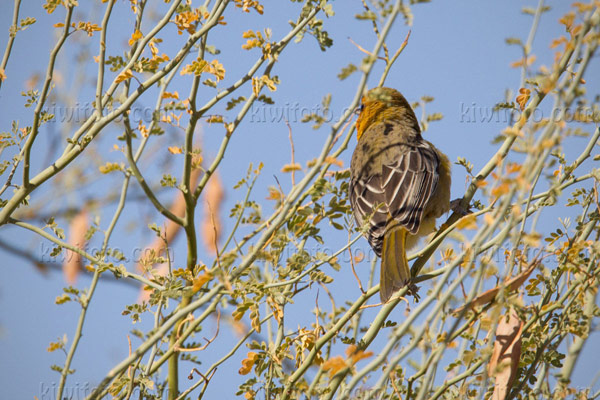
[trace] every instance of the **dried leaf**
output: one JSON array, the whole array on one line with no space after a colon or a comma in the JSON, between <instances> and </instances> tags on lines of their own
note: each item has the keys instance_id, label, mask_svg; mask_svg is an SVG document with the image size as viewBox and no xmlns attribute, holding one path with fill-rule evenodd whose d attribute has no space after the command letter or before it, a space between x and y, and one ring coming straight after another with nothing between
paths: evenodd
<instances>
[{"instance_id":1,"label":"dried leaf","mask_svg":"<svg viewBox=\"0 0 600 400\"><path fill-rule=\"evenodd\" d=\"M457 314L461 312L466 308L473 308L477 306L483 305L488 303L495 299L500 290L504 287L510 292L517 290L527 279L535 269L540 260L536 260L531 263L529 267L518 275L507 281L504 285L500 285L492 289L486 291L478 296L469 303L462 306L454 310L453 313Z\"/></svg>"},{"instance_id":2,"label":"dried leaf","mask_svg":"<svg viewBox=\"0 0 600 400\"><path fill-rule=\"evenodd\" d=\"M84 249L86 244L85 236L89 226L89 215L84 207L72 220L69 226L69 238L68 243L73 246L80 249ZM65 257L62 267L65 279L68 284L73 285L76 281L79 274L83 267L83 263L81 255L70 250L66 250Z\"/></svg>"},{"instance_id":3,"label":"dried leaf","mask_svg":"<svg viewBox=\"0 0 600 400\"><path fill-rule=\"evenodd\" d=\"M201 228L203 234L204 244L207 249L215 254L217 253L217 244L221 235L222 229L222 219L220 211L224 198L225 193L221 178L216 172L209 181L205 189L204 198L204 211Z\"/></svg>"},{"instance_id":4,"label":"dried leaf","mask_svg":"<svg viewBox=\"0 0 600 400\"><path fill-rule=\"evenodd\" d=\"M488 365L488 374L495 377L495 385L492 400L504 400L509 392L512 382L514 381L519 363L521 350L521 336L524 323L520 320L514 309L511 309L507 316L502 316L496 330L496 338L494 345L492 356Z\"/></svg>"}]
</instances>

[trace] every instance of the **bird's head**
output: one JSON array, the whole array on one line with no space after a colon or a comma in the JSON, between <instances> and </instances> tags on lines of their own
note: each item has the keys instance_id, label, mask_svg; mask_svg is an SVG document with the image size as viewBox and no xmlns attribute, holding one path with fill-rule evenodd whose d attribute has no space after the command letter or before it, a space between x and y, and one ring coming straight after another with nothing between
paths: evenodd
<instances>
[{"instance_id":1,"label":"bird's head","mask_svg":"<svg viewBox=\"0 0 600 400\"><path fill-rule=\"evenodd\" d=\"M399 120L407 118L412 121L417 122L415 115L410 105L401 93L394 89L385 87L378 87L368 91L362 98L360 108L360 113L356 123L357 135L358 141L366 129L375 123L387 120Z\"/></svg>"}]
</instances>

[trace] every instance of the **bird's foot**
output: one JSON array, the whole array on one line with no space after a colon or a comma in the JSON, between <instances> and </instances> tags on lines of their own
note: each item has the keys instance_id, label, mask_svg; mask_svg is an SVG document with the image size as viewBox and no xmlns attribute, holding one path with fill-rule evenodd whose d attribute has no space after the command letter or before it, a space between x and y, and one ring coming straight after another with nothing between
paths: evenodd
<instances>
[{"instance_id":1,"label":"bird's foot","mask_svg":"<svg viewBox=\"0 0 600 400\"><path fill-rule=\"evenodd\" d=\"M462 205L462 198L458 198L453 200L450 202L450 209L454 212L458 214L462 217L472 213L468 204L466 207Z\"/></svg>"},{"instance_id":2,"label":"bird's foot","mask_svg":"<svg viewBox=\"0 0 600 400\"><path fill-rule=\"evenodd\" d=\"M412 295L415 301L415 302L419 302L420 298L418 294L419 287L415 284L411 282L408 282L407 285L407 295Z\"/></svg>"}]
</instances>

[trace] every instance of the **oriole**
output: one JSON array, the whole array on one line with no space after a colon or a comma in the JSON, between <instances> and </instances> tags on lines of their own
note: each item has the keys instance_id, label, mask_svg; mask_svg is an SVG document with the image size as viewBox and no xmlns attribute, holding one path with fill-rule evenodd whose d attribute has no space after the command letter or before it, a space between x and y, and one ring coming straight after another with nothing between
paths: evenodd
<instances>
[{"instance_id":1,"label":"oriole","mask_svg":"<svg viewBox=\"0 0 600 400\"><path fill-rule=\"evenodd\" d=\"M434 231L436 219L450 209L450 186L451 182L450 163L447 157L432 144L422 138L418 121L411 107L403 95L392 88L374 88L363 96L356 125L358 143L352 156L351 164L350 201L357 224L362 227L365 219L370 217L366 236L375 253L381 257L380 294L382 302L387 302L393 293L407 284L411 277L405 251L416 244L419 238Z\"/></svg>"}]
</instances>

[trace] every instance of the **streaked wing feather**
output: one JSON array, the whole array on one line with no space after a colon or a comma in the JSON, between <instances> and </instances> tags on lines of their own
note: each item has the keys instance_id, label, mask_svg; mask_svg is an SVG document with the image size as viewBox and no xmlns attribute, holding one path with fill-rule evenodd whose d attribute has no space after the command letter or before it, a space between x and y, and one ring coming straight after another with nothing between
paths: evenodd
<instances>
[{"instance_id":1,"label":"streaked wing feather","mask_svg":"<svg viewBox=\"0 0 600 400\"><path fill-rule=\"evenodd\" d=\"M412 148L391 165L383 165L382 178L384 184L382 188L385 193L385 201L394 219L414 235L419 229L425 208L437 186L438 180L437 168L440 160L426 141L418 146Z\"/></svg>"},{"instance_id":2,"label":"streaked wing feather","mask_svg":"<svg viewBox=\"0 0 600 400\"><path fill-rule=\"evenodd\" d=\"M351 181L350 194L350 200L355 218L359 226L363 226L366 218L370 216L369 225L367 236L369 243L377 255L381 255L382 244L389 213L385 204L386 200L384 191L381 185L381 175L372 175L367 180L359 179L354 179ZM375 209L379 204L379 207Z\"/></svg>"}]
</instances>

